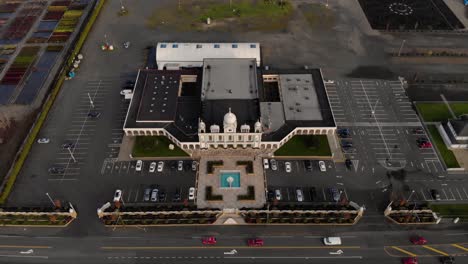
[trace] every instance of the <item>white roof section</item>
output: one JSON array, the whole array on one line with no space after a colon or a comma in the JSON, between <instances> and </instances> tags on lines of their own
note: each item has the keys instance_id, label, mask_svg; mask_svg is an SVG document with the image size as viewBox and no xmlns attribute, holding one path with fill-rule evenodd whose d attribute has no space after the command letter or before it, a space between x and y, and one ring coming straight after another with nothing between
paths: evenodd
<instances>
[{"instance_id":1,"label":"white roof section","mask_svg":"<svg viewBox=\"0 0 468 264\"><path fill-rule=\"evenodd\" d=\"M202 100L244 99L258 99L257 80L255 60L251 59L206 59L204 62L202 85L202 92L201 96Z\"/></svg>"},{"instance_id":2,"label":"white roof section","mask_svg":"<svg viewBox=\"0 0 468 264\"><path fill-rule=\"evenodd\" d=\"M261 62L260 55L260 44L255 42L249 43L189 43L167 42L161 42L157 43L156 52L156 60L159 69L163 69L165 67L171 68L182 67L202 67L204 59L223 59L240 58L255 59L259 67Z\"/></svg>"}]
</instances>

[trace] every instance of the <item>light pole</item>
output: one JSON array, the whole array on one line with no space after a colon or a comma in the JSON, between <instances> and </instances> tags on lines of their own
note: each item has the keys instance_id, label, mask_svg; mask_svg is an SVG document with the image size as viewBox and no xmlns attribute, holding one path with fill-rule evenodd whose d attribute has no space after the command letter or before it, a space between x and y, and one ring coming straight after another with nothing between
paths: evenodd
<instances>
[{"instance_id":1,"label":"light pole","mask_svg":"<svg viewBox=\"0 0 468 264\"><path fill-rule=\"evenodd\" d=\"M406 40L403 40L398 53L398 57L400 57L401 53L402 50L405 44Z\"/></svg>"},{"instance_id":2,"label":"light pole","mask_svg":"<svg viewBox=\"0 0 468 264\"><path fill-rule=\"evenodd\" d=\"M407 202L408 204L412 196L415 192L415 190L412 190L410 195L407 200Z\"/></svg>"},{"instance_id":3,"label":"light pole","mask_svg":"<svg viewBox=\"0 0 468 264\"><path fill-rule=\"evenodd\" d=\"M56 206L53 200L50 196L48 192L45 193L47 197L48 197L50 201L53 205L54 208Z\"/></svg>"},{"instance_id":4,"label":"light pole","mask_svg":"<svg viewBox=\"0 0 468 264\"><path fill-rule=\"evenodd\" d=\"M376 108L378 103L380 99L378 99L375 104L373 108L371 108L371 114L374 115L375 113Z\"/></svg>"},{"instance_id":5,"label":"light pole","mask_svg":"<svg viewBox=\"0 0 468 264\"><path fill-rule=\"evenodd\" d=\"M90 101L90 106L91 104L92 108L96 108L94 107L94 103L90 95L90 93L87 93L88 97Z\"/></svg>"},{"instance_id":6,"label":"light pole","mask_svg":"<svg viewBox=\"0 0 468 264\"><path fill-rule=\"evenodd\" d=\"M70 155L74 162L75 164L77 162L71 150L70 151L70 147L67 148L67 149Z\"/></svg>"}]
</instances>

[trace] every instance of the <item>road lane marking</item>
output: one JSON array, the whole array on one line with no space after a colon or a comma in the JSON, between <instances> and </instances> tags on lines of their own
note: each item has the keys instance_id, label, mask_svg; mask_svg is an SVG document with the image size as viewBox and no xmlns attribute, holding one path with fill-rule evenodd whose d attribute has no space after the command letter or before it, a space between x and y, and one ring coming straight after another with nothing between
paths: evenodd
<instances>
[{"instance_id":1,"label":"road lane marking","mask_svg":"<svg viewBox=\"0 0 468 264\"><path fill-rule=\"evenodd\" d=\"M391 246L391 248L395 249L410 256L414 257L418 256L417 255L401 248L395 246Z\"/></svg>"},{"instance_id":2,"label":"road lane marking","mask_svg":"<svg viewBox=\"0 0 468 264\"><path fill-rule=\"evenodd\" d=\"M229 257L224 257L224 259L278 259L327 259L361 259L364 257L360 256L325 256L321 257L317 256L307 256L301 257L281 256L274 256L276 257L270 256L231 256Z\"/></svg>"},{"instance_id":3,"label":"road lane marking","mask_svg":"<svg viewBox=\"0 0 468 264\"><path fill-rule=\"evenodd\" d=\"M229 246L105 246L101 247L101 250L169 250L192 249L230 249L234 248L251 249L360 249L360 246L270 246L254 247L246 246L233 245Z\"/></svg>"},{"instance_id":4,"label":"road lane marking","mask_svg":"<svg viewBox=\"0 0 468 264\"><path fill-rule=\"evenodd\" d=\"M22 245L0 245L0 248L25 248L32 249L30 248L35 249L49 249L53 247L49 246L38 246Z\"/></svg>"},{"instance_id":5,"label":"road lane marking","mask_svg":"<svg viewBox=\"0 0 468 264\"><path fill-rule=\"evenodd\" d=\"M444 252L429 246L425 245L421 246L432 251L440 254L444 256L448 256L450 255Z\"/></svg>"},{"instance_id":6,"label":"road lane marking","mask_svg":"<svg viewBox=\"0 0 468 264\"><path fill-rule=\"evenodd\" d=\"M37 258L48 259L48 256L44 256L36 255L37 256L31 255L0 255L0 257L13 258Z\"/></svg>"},{"instance_id":7,"label":"road lane marking","mask_svg":"<svg viewBox=\"0 0 468 264\"><path fill-rule=\"evenodd\" d=\"M465 251L468 251L468 248L466 248L460 245L456 244L451 244L451 246L461 249Z\"/></svg>"}]
</instances>

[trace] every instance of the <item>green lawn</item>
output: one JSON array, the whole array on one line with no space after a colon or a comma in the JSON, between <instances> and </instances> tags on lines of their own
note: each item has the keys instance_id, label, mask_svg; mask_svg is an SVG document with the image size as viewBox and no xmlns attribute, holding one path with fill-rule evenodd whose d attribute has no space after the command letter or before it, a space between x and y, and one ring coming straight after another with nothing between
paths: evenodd
<instances>
[{"instance_id":1,"label":"green lawn","mask_svg":"<svg viewBox=\"0 0 468 264\"><path fill-rule=\"evenodd\" d=\"M431 209L439 214L443 217L452 217L454 218L459 217L465 221L467 221L468 219L468 204L431 204Z\"/></svg>"},{"instance_id":2,"label":"green lawn","mask_svg":"<svg viewBox=\"0 0 468 264\"><path fill-rule=\"evenodd\" d=\"M434 122L445 121L448 119L452 118L452 117L447 107L444 103L417 103L416 106L424 121L427 122Z\"/></svg>"},{"instance_id":3,"label":"green lawn","mask_svg":"<svg viewBox=\"0 0 468 264\"><path fill-rule=\"evenodd\" d=\"M160 7L153 12L147 20L147 25L156 28L168 28L180 31L207 29L206 20L209 16L212 22L211 27L218 30L268 31L285 30L289 20L293 12L293 8L288 0L283 1L284 5L280 6L278 1L238 0L232 0L232 6L229 1L209 0L193 0L191 1L180 1L180 7L177 1L172 1L164 7Z\"/></svg>"},{"instance_id":4,"label":"green lawn","mask_svg":"<svg viewBox=\"0 0 468 264\"><path fill-rule=\"evenodd\" d=\"M466 103L450 103L450 105L453 111L457 117L464 114L468 114L468 102Z\"/></svg>"},{"instance_id":5,"label":"green lawn","mask_svg":"<svg viewBox=\"0 0 468 264\"><path fill-rule=\"evenodd\" d=\"M136 139L132 154L134 158L135 157L177 157L188 156L188 154L181 149L166 137L164 136L140 136L136 138ZM169 149L169 144L174 144L174 149L172 150Z\"/></svg>"},{"instance_id":6,"label":"green lawn","mask_svg":"<svg viewBox=\"0 0 468 264\"><path fill-rule=\"evenodd\" d=\"M443 159L445 163L448 168L459 168L460 166L457 161L452 151L447 148L435 125L429 125L428 127L428 131L430 134L433 142L437 148Z\"/></svg>"},{"instance_id":7,"label":"green lawn","mask_svg":"<svg viewBox=\"0 0 468 264\"><path fill-rule=\"evenodd\" d=\"M328 140L326 135L298 135L293 137L285 144L274 153L274 155L279 156L331 156L331 151L329 145Z\"/></svg>"}]
</instances>

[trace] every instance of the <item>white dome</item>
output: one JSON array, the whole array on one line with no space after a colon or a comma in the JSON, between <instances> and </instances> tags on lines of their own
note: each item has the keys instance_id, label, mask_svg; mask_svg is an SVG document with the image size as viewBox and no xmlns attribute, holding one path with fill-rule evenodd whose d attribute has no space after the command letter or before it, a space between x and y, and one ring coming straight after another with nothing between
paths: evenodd
<instances>
[{"instance_id":1,"label":"white dome","mask_svg":"<svg viewBox=\"0 0 468 264\"><path fill-rule=\"evenodd\" d=\"M224 125L236 125L237 123L237 119L235 114L233 114L229 109L229 112L225 114L224 119Z\"/></svg>"}]
</instances>

